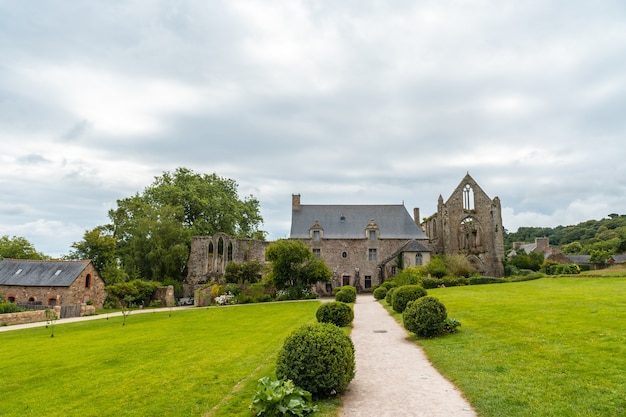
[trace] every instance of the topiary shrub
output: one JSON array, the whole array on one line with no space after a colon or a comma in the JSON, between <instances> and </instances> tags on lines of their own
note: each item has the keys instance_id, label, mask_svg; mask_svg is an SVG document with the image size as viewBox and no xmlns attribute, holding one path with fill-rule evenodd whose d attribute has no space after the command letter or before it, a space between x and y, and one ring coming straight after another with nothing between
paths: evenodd
<instances>
[{"instance_id":1,"label":"topiary shrub","mask_svg":"<svg viewBox=\"0 0 626 417\"><path fill-rule=\"evenodd\" d=\"M354 313L350 305L340 302L333 302L323 303L318 309L316 313L317 321L321 323L331 323L341 327L346 326L352 322L354 318Z\"/></svg>"},{"instance_id":2,"label":"topiary shrub","mask_svg":"<svg viewBox=\"0 0 626 417\"><path fill-rule=\"evenodd\" d=\"M388 291L387 288L380 286L373 291L373 295L376 300L380 300L385 298Z\"/></svg>"},{"instance_id":3,"label":"topiary shrub","mask_svg":"<svg viewBox=\"0 0 626 417\"><path fill-rule=\"evenodd\" d=\"M337 292L335 296L335 301L347 303L354 303L356 300L356 291L346 290L342 290L338 292Z\"/></svg>"},{"instance_id":4,"label":"topiary shrub","mask_svg":"<svg viewBox=\"0 0 626 417\"><path fill-rule=\"evenodd\" d=\"M403 323L405 328L420 337L433 337L443 333L446 328L447 312L445 307L436 297L426 296L414 301L410 301L407 305L403 313Z\"/></svg>"},{"instance_id":5,"label":"topiary shrub","mask_svg":"<svg viewBox=\"0 0 626 417\"><path fill-rule=\"evenodd\" d=\"M390 288L397 287L398 287L398 285L395 281L391 280L386 280L388 281L384 281L380 286L386 288L388 291Z\"/></svg>"},{"instance_id":6,"label":"topiary shrub","mask_svg":"<svg viewBox=\"0 0 626 417\"><path fill-rule=\"evenodd\" d=\"M332 396L343 392L355 375L355 365L354 346L350 338L338 327L329 323L316 323L301 327L288 336L278 356L276 373L277 379L292 380L296 386L308 391L316 398L322 398Z\"/></svg>"},{"instance_id":7,"label":"topiary shrub","mask_svg":"<svg viewBox=\"0 0 626 417\"><path fill-rule=\"evenodd\" d=\"M403 312L408 302L416 300L427 295L426 290L422 287L418 285L406 285L397 288L393 295L392 306L393 310L399 313Z\"/></svg>"},{"instance_id":8,"label":"topiary shrub","mask_svg":"<svg viewBox=\"0 0 626 417\"><path fill-rule=\"evenodd\" d=\"M442 280L437 278L427 277L422 279L422 284L423 288L428 289L437 288L442 284Z\"/></svg>"},{"instance_id":9,"label":"topiary shrub","mask_svg":"<svg viewBox=\"0 0 626 417\"><path fill-rule=\"evenodd\" d=\"M397 288L398 287L393 287L389 288L385 297L385 300L387 304L391 306L393 301L393 295Z\"/></svg>"}]
</instances>

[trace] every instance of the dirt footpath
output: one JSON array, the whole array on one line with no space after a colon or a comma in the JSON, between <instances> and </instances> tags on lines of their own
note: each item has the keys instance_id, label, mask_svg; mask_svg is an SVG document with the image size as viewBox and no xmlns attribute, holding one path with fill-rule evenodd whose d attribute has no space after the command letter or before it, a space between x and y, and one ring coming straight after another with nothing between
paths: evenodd
<instances>
[{"instance_id":1,"label":"dirt footpath","mask_svg":"<svg viewBox=\"0 0 626 417\"><path fill-rule=\"evenodd\" d=\"M371 295L359 295L354 306L355 315L351 337L355 346L356 364L356 375L342 398L344 405L340 416L378 417L385 416L393 417L406 416L441 417L473 417L478 416L457 389L433 368L420 347L407 340L409 333L393 319Z\"/></svg>"}]
</instances>

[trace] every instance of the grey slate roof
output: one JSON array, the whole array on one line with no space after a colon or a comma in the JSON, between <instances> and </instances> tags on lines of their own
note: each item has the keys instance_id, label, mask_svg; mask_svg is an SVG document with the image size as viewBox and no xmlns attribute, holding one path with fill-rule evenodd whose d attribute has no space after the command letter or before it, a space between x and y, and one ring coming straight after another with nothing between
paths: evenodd
<instances>
[{"instance_id":1,"label":"grey slate roof","mask_svg":"<svg viewBox=\"0 0 626 417\"><path fill-rule=\"evenodd\" d=\"M0 262L0 285L13 286L43 286L66 287L70 286L90 263L88 260L74 261L41 261L23 260L5 259Z\"/></svg>"},{"instance_id":2,"label":"grey slate roof","mask_svg":"<svg viewBox=\"0 0 626 417\"><path fill-rule=\"evenodd\" d=\"M421 228L416 224L403 205L301 205L299 210L292 210L292 217L290 238L310 238L310 227L317 221L322 226L324 239L335 239L366 238L365 230L372 218L377 225L380 239L427 239Z\"/></svg>"},{"instance_id":3,"label":"grey slate roof","mask_svg":"<svg viewBox=\"0 0 626 417\"><path fill-rule=\"evenodd\" d=\"M402 252L431 252L431 250L429 249L420 242L416 240L412 240L406 245L402 248Z\"/></svg>"}]
</instances>

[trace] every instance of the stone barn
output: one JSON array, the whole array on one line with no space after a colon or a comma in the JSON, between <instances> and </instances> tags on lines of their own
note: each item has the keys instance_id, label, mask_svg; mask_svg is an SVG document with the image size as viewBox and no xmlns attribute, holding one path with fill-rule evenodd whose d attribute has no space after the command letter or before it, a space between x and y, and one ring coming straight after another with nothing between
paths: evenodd
<instances>
[{"instance_id":1,"label":"stone barn","mask_svg":"<svg viewBox=\"0 0 626 417\"><path fill-rule=\"evenodd\" d=\"M102 308L106 295L104 282L92 262L88 260L68 261L55 260L51 261L5 259L0 262L0 292L4 295L5 299L11 302L37 304L50 307L76 305L90 303L97 309Z\"/></svg>"}]
</instances>

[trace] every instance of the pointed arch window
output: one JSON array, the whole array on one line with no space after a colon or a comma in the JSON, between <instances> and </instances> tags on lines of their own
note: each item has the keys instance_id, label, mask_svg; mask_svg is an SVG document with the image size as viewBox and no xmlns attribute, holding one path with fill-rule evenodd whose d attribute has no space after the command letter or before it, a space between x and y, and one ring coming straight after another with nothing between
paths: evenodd
<instances>
[{"instance_id":1,"label":"pointed arch window","mask_svg":"<svg viewBox=\"0 0 626 417\"><path fill-rule=\"evenodd\" d=\"M466 184L463 190L463 208L466 210L474 210L474 194L473 189L470 184Z\"/></svg>"}]
</instances>

